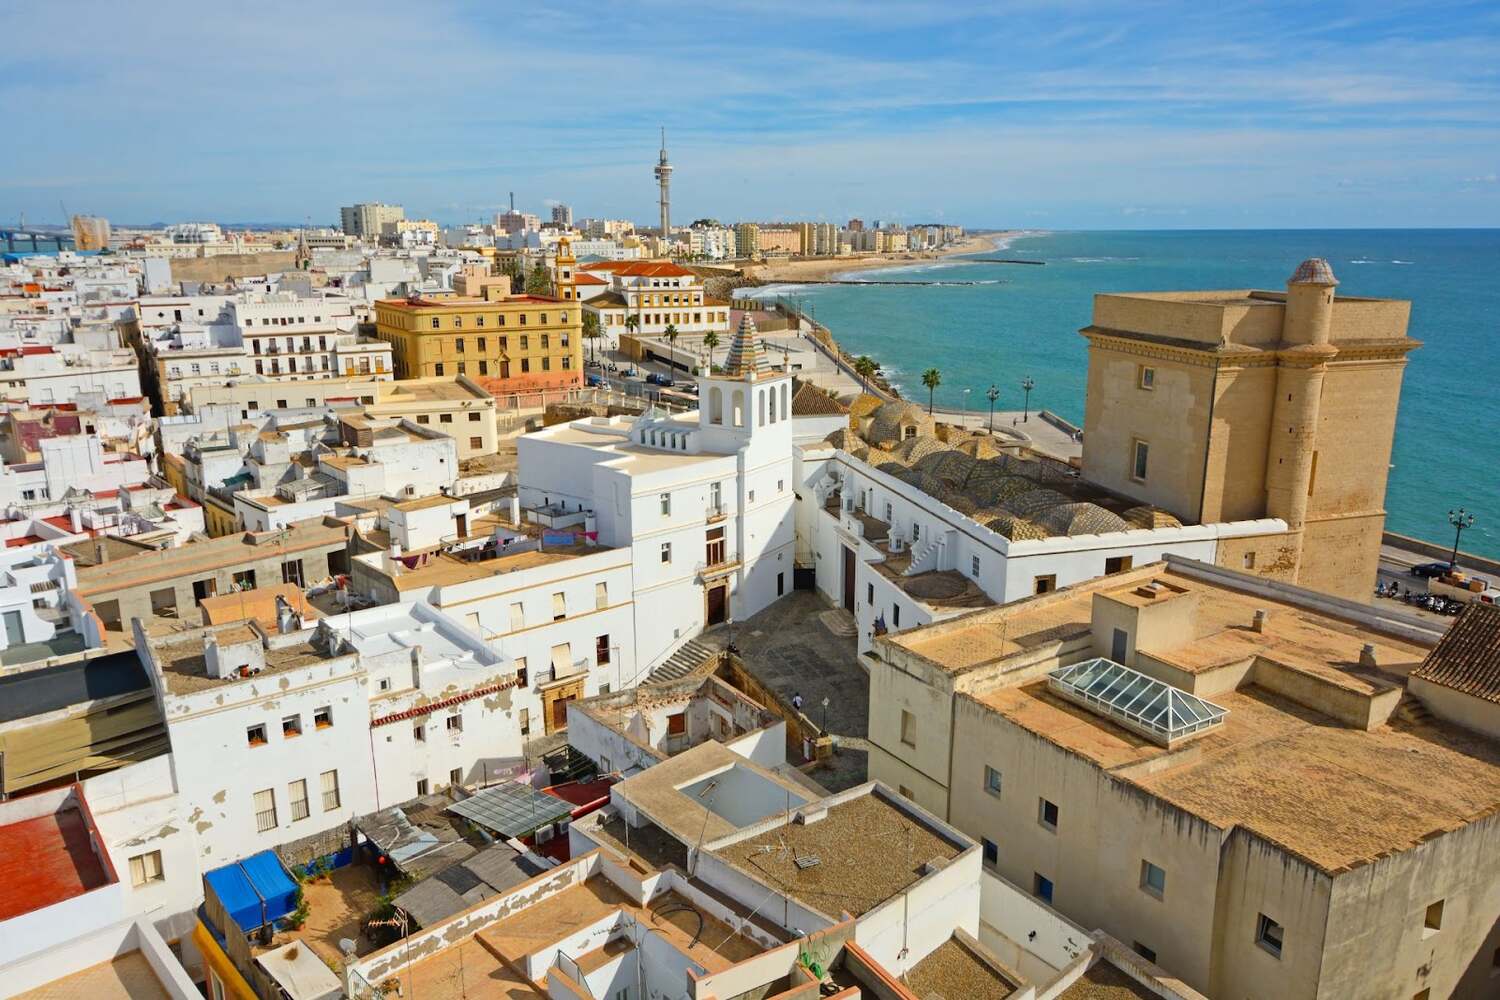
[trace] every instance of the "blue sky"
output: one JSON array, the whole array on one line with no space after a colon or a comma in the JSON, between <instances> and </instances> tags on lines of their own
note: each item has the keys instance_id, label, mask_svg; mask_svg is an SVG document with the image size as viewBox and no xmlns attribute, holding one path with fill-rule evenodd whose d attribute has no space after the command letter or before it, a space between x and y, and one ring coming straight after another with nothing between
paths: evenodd
<instances>
[{"instance_id":1,"label":"blue sky","mask_svg":"<svg viewBox=\"0 0 1500 1000\"><path fill-rule=\"evenodd\" d=\"M718 0L712 3L328 3L77 3L6 3L0 61L0 222L60 220L61 211L101 213L116 221L334 221L340 203L380 199L446 222L490 216L514 189L518 205L535 212L560 199L585 215L654 219L656 128L665 124L674 166L674 219L872 218L1040 228L1500 226L1500 3L1105 3L911 4L869 0Z\"/></svg>"}]
</instances>

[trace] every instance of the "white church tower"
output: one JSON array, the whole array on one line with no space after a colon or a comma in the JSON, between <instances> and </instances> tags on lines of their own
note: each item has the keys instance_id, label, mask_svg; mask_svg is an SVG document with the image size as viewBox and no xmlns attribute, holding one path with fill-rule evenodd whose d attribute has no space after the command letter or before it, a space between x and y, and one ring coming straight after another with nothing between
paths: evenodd
<instances>
[{"instance_id":1,"label":"white church tower","mask_svg":"<svg viewBox=\"0 0 1500 1000\"><path fill-rule=\"evenodd\" d=\"M723 368L717 373L706 372L699 375L700 434L705 450L730 452L745 449L749 465L754 466L782 459L790 460L793 440L790 406L792 392L791 375L783 369L773 365L752 319L746 314L731 341Z\"/></svg>"}]
</instances>

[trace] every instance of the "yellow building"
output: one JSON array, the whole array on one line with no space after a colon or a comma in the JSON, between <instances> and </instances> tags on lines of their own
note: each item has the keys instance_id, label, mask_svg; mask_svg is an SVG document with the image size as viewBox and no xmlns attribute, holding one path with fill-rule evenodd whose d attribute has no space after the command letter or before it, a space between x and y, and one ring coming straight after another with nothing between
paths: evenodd
<instances>
[{"instance_id":1,"label":"yellow building","mask_svg":"<svg viewBox=\"0 0 1500 1000\"><path fill-rule=\"evenodd\" d=\"M1090 351L1083 446L1083 474L1090 481L1166 509L1188 524L1278 517L1287 523L1288 534L1248 542L1244 551L1231 553L1232 567L1364 601L1374 585L1385 515L1384 497L1406 353L1420 345L1406 336L1410 302L1334 296L1335 279L1325 260L1308 260L1298 267L1284 293L1246 290L1096 295L1092 325L1083 330Z\"/></svg>"},{"instance_id":2,"label":"yellow building","mask_svg":"<svg viewBox=\"0 0 1500 1000\"><path fill-rule=\"evenodd\" d=\"M376 302L376 336L392 345L394 369L398 378L469 376L493 394L578 387L583 381L581 310L576 301L570 251L560 246L555 296L505 295L501 285L485 285L486 298L434 295Z\"/></svg>"}]
</instances>

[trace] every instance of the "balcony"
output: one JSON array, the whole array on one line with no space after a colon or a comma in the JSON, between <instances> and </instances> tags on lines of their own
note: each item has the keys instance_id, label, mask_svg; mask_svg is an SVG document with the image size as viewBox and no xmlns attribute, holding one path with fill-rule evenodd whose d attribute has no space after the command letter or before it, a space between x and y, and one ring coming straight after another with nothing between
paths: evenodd
<instances>
[{"instance_id":1,"label":"balcony","mask_svg":"<svg viewBox=\"0 0 1500 1000\"><path fill-rule=\"evenodd\" d=\"M707 506L705 519L707 524L712 524L720 522L726 519L728 515L728 508L723 502L718 503L711 503Z\"/></svg>"},{"instance_id":2,"label":"balcony","mask_svg":"<svg viewBox=\"0 0 1500 1000\"><path fill-rule=\"evenodd\" d=\"M695 567L695 573L701 581L706 582L728 575L741 565L741 559L736 555L732 554L715 556L711 554L701 563Z\"/></svg>"}]
</instances>

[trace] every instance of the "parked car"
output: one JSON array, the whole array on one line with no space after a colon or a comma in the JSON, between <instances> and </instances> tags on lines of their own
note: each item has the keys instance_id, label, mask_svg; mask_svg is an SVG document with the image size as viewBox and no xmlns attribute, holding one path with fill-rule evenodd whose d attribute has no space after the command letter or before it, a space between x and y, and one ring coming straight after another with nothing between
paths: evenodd
<instances>
[{"instance_id":1,"label":"parked car","mask_svg":"<svg viewBox=\"0 0 1500 1000\"><path fill-rule=\"evenodd\" d=\"M1445 562L1432 562L1412 566L1409 571L1411 575L1425 579L1432 579L1442 576L1450 570L1449 564Z\"/></svg>"},{"instance_id":2,"label":"parked car","mask_svg":"<svg viewBox=\"0 0 1500 1000\"><path fill-rule=\"evenodd\" d=\"M596 373L586 373L586 384L591 387L596 387L604 385L604 380L602 376Z\"/></svg>"},{"instance_id":3,"label":"parked car","mask_svg":"<svg viewBox=\"0 0 1500 1000\"><path fill-rule=\"evenodd\" d=\"M671 376L663 373L651 372L646 377L646 381L651 384L666 387L673 386L673 381Z\"/></svg>"}]
</instances>

